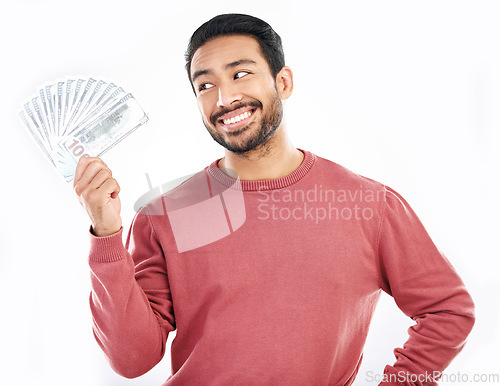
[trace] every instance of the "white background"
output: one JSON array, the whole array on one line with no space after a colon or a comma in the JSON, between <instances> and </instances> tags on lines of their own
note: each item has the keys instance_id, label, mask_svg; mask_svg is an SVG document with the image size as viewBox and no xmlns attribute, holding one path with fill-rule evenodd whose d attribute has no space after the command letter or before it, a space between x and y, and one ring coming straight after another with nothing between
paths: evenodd
<instances>
[{"instance_id":1,"label":"white background","mask_svg":"<svg viewBox=\"0 0 500 386\"><path fill-rule=\"evenodd\" d=\"M92 336L88 300L90 285L87 261L89 220L68 185L57 175L17 118L15 109L44 82L68 75L94 75L113 80L134 95L149 115L151 121L103 157L121 184L124 224L129 227L135 200L148 190L146 172L155 186L201 169L224 154L203 127L185 72L183 54L190 35L200 24L219 13L238 12L253 14L269 22L283 38L287 63L295 72L295 92L285 106L288 128L294 144L393 187L410 202L433 238L461 274L477 305L477 322L465 348L448 369L448 374L500 373L497 354L500 343L499 259L498 152L500 132L500 3L493 1L274 1L231 2L227 1L18 1L3 5L0 15L1 63L1 207L0 236L0 384L14 385L160 385L170 374L169 354L151 373L131 381L112 372ZM356 385L372 384L370 374L380 376L385 364L394 363L393 348L402 346L411 323L388 296L383 296L372 324Z\"/></svg>"}]
</instances>

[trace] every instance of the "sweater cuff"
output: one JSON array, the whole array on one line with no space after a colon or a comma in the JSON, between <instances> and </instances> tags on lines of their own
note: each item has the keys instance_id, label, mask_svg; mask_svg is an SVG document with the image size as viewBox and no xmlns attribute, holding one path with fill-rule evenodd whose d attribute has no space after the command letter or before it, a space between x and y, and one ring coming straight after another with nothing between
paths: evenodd
<instances>
[{"instance_id":1,"label":"sweater cuff","mask_svg":"<svg viewBox=\"0 0 500 386\"><path fill-rule=\"evenodd\" d=\"M90 246L89 261L98 262L113 262L125 258L127 251L123 245L122 236L123 226L119 231L111 235L103 237L99 237L94 235L91 227L89 232L90 236Z\"/></svg>"}]
</instances>

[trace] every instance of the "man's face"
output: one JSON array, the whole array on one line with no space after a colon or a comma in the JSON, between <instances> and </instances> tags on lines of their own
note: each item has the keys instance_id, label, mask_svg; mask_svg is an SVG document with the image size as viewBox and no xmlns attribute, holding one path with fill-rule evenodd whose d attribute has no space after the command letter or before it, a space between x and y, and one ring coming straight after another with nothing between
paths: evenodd
<instances>
[{"instance_id":1,"label":"man's face","mask_svg":"<svg viewBox=\"0 0 500 386\"><path fill-rule=\"evenodd\" d=\"M281 123L283 112L282 102L269 66L261 51L259 44L254 38L242 35L231 35L217 38L206 43L197 50L193 56L190 73L191 78L204 124L215 141L231 151L240 154L252 150L265 143L271 138Z\"/></svg>"}]
</instances>

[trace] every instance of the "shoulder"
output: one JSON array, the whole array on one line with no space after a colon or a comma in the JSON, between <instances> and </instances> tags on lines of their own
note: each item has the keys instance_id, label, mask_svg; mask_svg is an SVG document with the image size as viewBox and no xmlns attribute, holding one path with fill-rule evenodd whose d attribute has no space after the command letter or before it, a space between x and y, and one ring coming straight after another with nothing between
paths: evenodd
<instances>
[{"instance_id":1,"label":"shoulder","mask_svg":"<svg viewBox=\"0 0 500 386\"><path fill-rule=\"evenodd\" d=\"M375 180L354 172L348 168L328 159L315 155L315 174L319 174L322 180L325 180L339 188L347 189L351 189L355 188L360 189L367 189L379 191L385 191L387 186Z\"/></svg>"},{"instance_id":2,"label":"shoulder","mask_svg":"<svg viewBox=\"0 0 500 386\"><path fill-rule=\"evenodd\" d=\"M142 214L151 215L163 215L171 211L185 207L204 200L210 197L210 188L206 174L206 168L196 173L171 180L166 182L151 189L140 197L134 205L134 209Z\"/></svg>"}]
</instances>

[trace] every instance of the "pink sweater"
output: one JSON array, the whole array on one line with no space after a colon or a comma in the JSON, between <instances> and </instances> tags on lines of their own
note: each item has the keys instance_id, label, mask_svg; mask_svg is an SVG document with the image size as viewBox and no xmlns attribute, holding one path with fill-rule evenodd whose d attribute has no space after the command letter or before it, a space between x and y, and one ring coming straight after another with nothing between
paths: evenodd
<instances>
[{"instance_id":1,"label":"pink sweater","mask_svg":"<svg viewBox=\"0 0 500 386\"><path fill-rule=\"evenodd\" d=\"M415 214L403 198L390 188L354 173L332 162L305 151L305 158L300 167L290 175L275 180L255 181L234 180L217 168L217 161L172 190L153 201L136 215L124 247L121 233L101 238L91 236L90 262L92 282L91 304L95 336L114 370L125 377L135 377L144 374L159 362L164 354L168 332L178 330L171 349L172 374L164 385L348 385L353 382L360 364L370 321L382 290L393 296L399 308L416 322L402 348L395 348L396 362L384 370L393 377L386 385L420 384L404 381L401 374L430 374L444 369L462 348L474 322L474 305L461 280L446 258L438 251Z\"/></svg>"}]
</instances>

